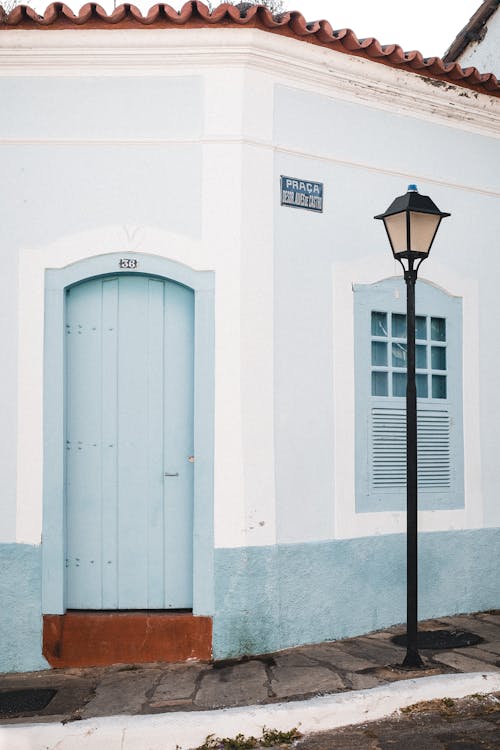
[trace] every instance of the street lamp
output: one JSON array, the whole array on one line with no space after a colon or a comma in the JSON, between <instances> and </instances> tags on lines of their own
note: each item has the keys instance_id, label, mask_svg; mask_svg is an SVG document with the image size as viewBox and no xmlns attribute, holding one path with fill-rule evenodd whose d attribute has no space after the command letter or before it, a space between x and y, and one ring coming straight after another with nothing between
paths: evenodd
<instances>
[{"instance_id":1,"label":"street lamp","mask_svg":"<svg viewBox=\"0 0 500 750\"><path fill-rule=\"evenodd\" d=\"M407 292L407 362L406 417L407 479L407 652L402 666L409 667L421 667L423 663L418 651L417 634L417 450L417 406L415 368L415 286L419 267L429 253L441 220L451 214L440 211L429 197L419 194L416 185L409 185L407 194L396 198L385 212L373 218L383 220L394 258L400 263L403 269Z\"/></svg>"}]
</instances>

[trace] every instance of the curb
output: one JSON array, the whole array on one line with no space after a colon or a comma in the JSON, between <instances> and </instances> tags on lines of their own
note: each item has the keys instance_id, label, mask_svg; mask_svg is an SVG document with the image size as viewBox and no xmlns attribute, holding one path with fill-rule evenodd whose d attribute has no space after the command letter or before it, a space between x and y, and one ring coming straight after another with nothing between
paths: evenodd
<instances>
[{"instance_id":1,"label":"curb","mask_svg":"<svg viewBox=\"0 0 500 750\"><path fill-rule=\"evenodd\" d=\"M263 726L284 731L297 727L306 734L384 718L398 710L414 703L447 697L460 698L476 693L488 693L500 691L500 672L441 675L405 680L370 689L317 697L309 700L203 711L180 712L150 715L103 717L62 724L19 724L0 727L0 750L75 750L186 750L202 744L208 734L232 737L239 733L246 735L260 735Z\"/></svg>"}]
</instances>

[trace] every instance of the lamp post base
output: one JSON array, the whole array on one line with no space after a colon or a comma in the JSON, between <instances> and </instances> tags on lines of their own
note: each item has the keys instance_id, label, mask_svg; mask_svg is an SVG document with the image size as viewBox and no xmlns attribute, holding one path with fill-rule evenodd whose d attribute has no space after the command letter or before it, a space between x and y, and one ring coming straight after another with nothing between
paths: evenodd
<instances>
[{"instance_id":1,"label":"lamp post base","mask_svg":"<svg viewBox=\"0 0 500 750\"><path fill-rule=\"evenodd\" d=\"M418 652L418 650L414 649L408 649L404 660L401 666L408 668L419 668L424 666L424 663Z\"/></svg>"}]
</instances>

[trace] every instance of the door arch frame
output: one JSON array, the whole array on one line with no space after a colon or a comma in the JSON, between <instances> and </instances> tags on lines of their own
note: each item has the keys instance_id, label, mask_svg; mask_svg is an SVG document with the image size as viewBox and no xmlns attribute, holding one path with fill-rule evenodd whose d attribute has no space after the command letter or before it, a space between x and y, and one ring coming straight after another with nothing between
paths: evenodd
<instances>
[{"instance_id":1,"label":"door arch frame","mask_svg":"<svg viewBox=\"0 0 500 750\"><path fill-rule=\"evenodd\" d=\"M42 614L64 614L66 609L65 592L65 468L64 445L64 318L66 289L74 284L102 276L134 273L155 276L179 283L194 291L194 446L195 450L193 516L193 614L212 615L214 608L213 566L214 406L214 271L197 271L182 264L160 256L128 252L118 253L114 252L86 258L58 269L45 269L44 389L43 416L44 444L42 554ZM123 260L137 260L136 267L120 267Z\"/></svg>"}]
</instances>

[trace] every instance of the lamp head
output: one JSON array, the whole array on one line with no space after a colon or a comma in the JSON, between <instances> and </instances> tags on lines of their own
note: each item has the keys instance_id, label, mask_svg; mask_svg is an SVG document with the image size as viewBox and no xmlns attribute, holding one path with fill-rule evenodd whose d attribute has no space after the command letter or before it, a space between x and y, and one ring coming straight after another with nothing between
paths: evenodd
<instances>
[{"instance_id":1,"label":"lamp head","mask_svg":"<svg viewBox=\"0 0 500 750\"><path fill-rule=\"evenodd\" d=\"M441 221L450 214L439 210L433 201L427 196L419 194L416 184L409 184L407 193L396 198L385 212L373 218L383 220L394 258L401 262L404 258L410 263L418 259L423 260L428 256Z\"/></svg>"}]
</instances>

